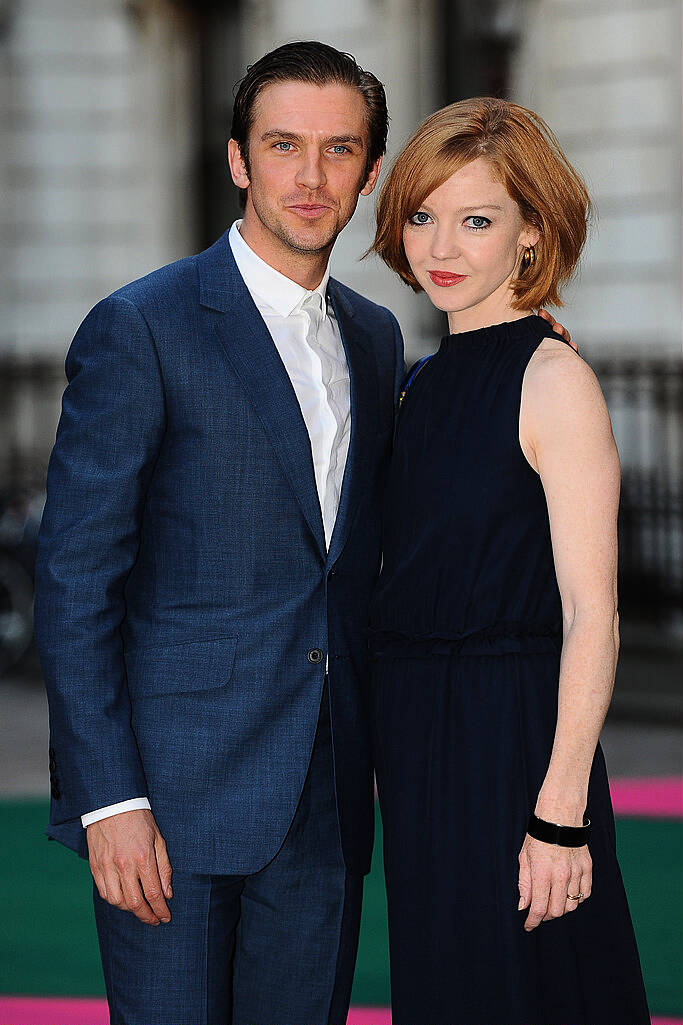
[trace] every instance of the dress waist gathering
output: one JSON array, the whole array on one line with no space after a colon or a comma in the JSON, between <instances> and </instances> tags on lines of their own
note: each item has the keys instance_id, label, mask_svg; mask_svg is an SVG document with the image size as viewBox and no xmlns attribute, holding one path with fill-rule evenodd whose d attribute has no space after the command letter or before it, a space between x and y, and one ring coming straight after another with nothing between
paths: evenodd
<instances>
[{"instance_id":1,"label":"dress waist gathering","mask_svg":"<svg viewBox=\"0 0 683 1025\"><path fill-rule=\"evenodd\" d=\"M518 621L514 622L498 622L492 625L446 635L434 633L413 634L395 630L371 629L367 630L370 655L375 658L422 658L434 656L492 656L518 653L523 654L549 653L559 655L562 647L562 630L555 625Z\"/></svg>"}]
</instances>

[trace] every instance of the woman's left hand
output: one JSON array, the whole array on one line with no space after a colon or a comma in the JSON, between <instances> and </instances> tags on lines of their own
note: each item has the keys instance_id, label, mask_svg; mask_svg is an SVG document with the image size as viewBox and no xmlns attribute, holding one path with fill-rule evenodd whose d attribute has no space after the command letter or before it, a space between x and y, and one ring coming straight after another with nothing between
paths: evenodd
<instances>
[{"instance_id":1,"label":"woman's left hand","mask_svg":"<svg viewBox=\"0 0 683 1025\"><path fill-rule=\"evenodd\" d=\"M534 839L527 834L519 855L519 886L520 898L518 910L530 907L524 927L526 931L531 931L543 921L552 920L577 909L578 905L590 896L592 887L592 861L587 844L577 848L569 848L547 843ZM572 900L568 895L580 898Z\"/></svg>"}]
</instances>

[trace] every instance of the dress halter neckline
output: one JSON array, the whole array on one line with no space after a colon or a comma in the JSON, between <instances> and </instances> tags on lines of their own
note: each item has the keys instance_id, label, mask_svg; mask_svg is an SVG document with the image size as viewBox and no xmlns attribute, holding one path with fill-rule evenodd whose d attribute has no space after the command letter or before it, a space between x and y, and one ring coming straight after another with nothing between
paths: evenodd
<instances>
[{"instance_id":1,"label":"dress halter neckline","mask_svg":"<svg viewBox=\"0 0 683 1025\"><path fill-rule=\"evenodd\" d=\"M545 319L535 314L531 314L522 318L515 320L487 326L468 331L455 333L444 336L441 342L441 349L457 347L464 345L480 345L492 342L510 341L520 338L528 338L531 332L536 333L542 330L546 335L550 336L554 334L550 325Z\"/></svg>"}]
</instances>

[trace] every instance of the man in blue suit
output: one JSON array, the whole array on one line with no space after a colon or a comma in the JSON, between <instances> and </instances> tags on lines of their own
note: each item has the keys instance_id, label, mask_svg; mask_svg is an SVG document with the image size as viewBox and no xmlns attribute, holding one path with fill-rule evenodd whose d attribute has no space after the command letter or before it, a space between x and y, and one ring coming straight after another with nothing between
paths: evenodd
<instances>
[{"instance_id":1,"label":"man in blue suit","mask_svg":"<svg viewBox=\"0 0 683 1025\"><path fill-rule=\"evenodd\" d=\"M37 569L36 633L50 701L52 804L48 833L91 860L96 918L113 1025L342 1025L346 1021L357 941L363 873L369 870L373 820L365 639L367 605L380 558L379 506L403 364L401 335L393 315L329 277L328 261L335 239L377 179L386 142L387 114L383 86L347 56L321 43L298 43L278 48L250 68L237 93L229 155L232 177L245 196L244 217L209 249L121 288L90 311L69 349L63 411L50 466Z\"/></svg>"}]
</instances>

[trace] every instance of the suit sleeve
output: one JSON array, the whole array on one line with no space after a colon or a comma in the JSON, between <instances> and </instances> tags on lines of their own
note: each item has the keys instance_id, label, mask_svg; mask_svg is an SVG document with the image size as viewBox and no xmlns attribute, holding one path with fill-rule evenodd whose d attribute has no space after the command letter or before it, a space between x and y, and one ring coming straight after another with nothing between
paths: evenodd
<instances>
[{"instance_id":1,"label":"suit sleeve","mask_svg":"<svg viewBox=\"0 0 683 1025\"><path fill-rule=\"evenodd\" d=\"M51 824L66 823L96 809L148 795L145 777L133 731L120 628L125 616L124 585L137 556L145 494L159 452L165 428L165 407L161 372L153 339L141 312L128 300L113 295L94 308L80 327L68 353L66 365L68 384L48 473L46 505L40 531L36 572L36 640L47 688L50 713L52 792Z\"/></svg>"}]
</instances>

